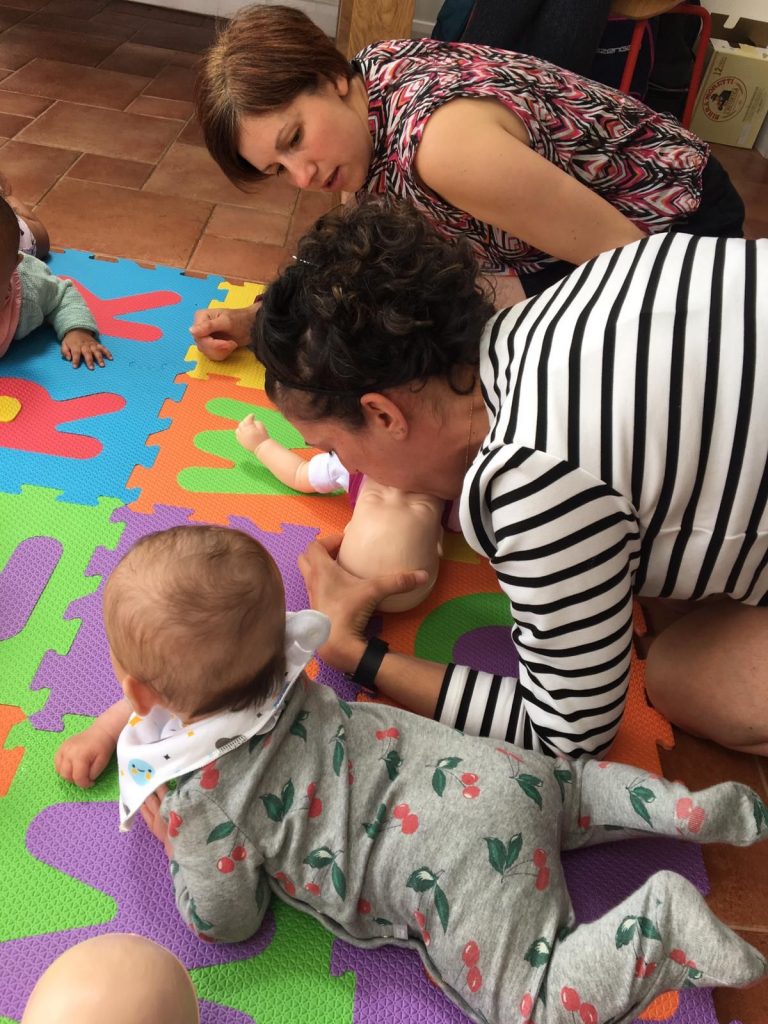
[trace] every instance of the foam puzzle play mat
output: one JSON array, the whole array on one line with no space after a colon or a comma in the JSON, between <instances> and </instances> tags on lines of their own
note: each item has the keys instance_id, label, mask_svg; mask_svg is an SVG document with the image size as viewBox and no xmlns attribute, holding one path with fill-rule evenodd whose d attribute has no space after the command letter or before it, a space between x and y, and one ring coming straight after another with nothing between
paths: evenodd
<instances>
[{"instance_id":1,"label":"foam puzzle play mat","mask_svg":"<svg viewBox=\"0 0 768 1024\"><path fill-rule=\"evenodd\" d=\"M69 251L52 255L52 272L72 279L90 307L115 361L91 373L61 360L52 331L46 327L13 346L0 364L0 919L0 1022L19 1021L35 980L60 953L85 938L113 931L138 932L166 945L191 971L206 1024L458 1024L466 1019L427 978L415 953L399 949L360 950L336 939L312 920L275 899L259 933L243 945L217 945L200 941L177 917L165 854L141 821L128 834L119 834L115 765L87 792L65 783L53 771L54 752L65 737L81 730L121 695L111 670L100 615L101 591L111 568L139 537L170 526L204 522L240 527L259 539L276 559L285 579L288 609L305 608L306 596L296 557L318 533L338 531L350 514L346 496L299 495L276 481L235 439L234 426L252 411L283 444L299 449L304 442L267 401L259 366L247 350L224 363L210 363L191 343L188 327L197 308L250 305L262 287L191 277L171 268L150 268ZM456 535L447 538L438 586L414 612L380 617L377 627L394 646L440 662L452 660L495 672L513 673L516 659L509 632L509 611L491 572ZM661 867L678 871L706 892L707 879L699 848L670 840L643 839L565 854L566 872L578 920L592 920L623 899ZM657 743L672 744L670 727L646 705L639 663L634 665L630 705L612 756L660 773ZM710 992L692 989L662 997L645 1012L643 1019L681 1024L718 1024ZM349 702L361 698L354 684L315 661L310 672ZM510 1008L509 1021L523 1020L517 1008Z\"/></svg>"}]
</instances>

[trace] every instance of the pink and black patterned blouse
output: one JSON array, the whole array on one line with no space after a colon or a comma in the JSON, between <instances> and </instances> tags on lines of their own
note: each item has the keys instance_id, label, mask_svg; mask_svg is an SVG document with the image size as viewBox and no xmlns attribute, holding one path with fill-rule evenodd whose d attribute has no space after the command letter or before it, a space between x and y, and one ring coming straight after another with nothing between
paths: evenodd
<instances>
[{"instance_id":1,"label":"pink and black patterned blouse","mask_svg":"<svg viewBox=\"0 0 768 1024\"><path fill-rule=\"evenodd\" d=\"M375 148L369 174L361 192L386 193L405 198L427 215L445 237L467 237L486 270L531 272L542 269L554 259L493 225L478 220L451 205L419 182L413 168L416 151L429 116L445 103L457 98L492 98L501 102L524 122L534 150L595 191L648 233L660 232L695 212L701 200L701 175L709 155L709 146L684 128L671 116L655 112L631 97L530 56L483 46L420 39L379 42L363 49L352 62L362 75L369 95L368 121Z\"/></svg>"}]
</instances>

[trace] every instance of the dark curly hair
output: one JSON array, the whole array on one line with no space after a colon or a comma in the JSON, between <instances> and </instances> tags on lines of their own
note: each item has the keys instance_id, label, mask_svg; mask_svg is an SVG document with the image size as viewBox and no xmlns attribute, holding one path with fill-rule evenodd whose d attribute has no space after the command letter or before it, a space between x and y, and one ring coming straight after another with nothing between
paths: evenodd
<instances>
[{"instance_id":1,"label":"dark curly hair","mask_svg":"<svg viewBox=\"0 0 768 1024\"><path fill-rule=\"evenodd\" d=\"M467 242L446 242L420 213L406 203L385 198L367 200L357 206L340 207L321 218L299 242L295 261L268 287L253 326L252 349L266 367L266 393L282 409L289 407L303 419L337 418L354 427L363 423L359 399L366 391L381 391L409 384L418 390L431 378L442 377L456 393L468 393L474 385L474 373L468 383L466 369L478 367L480 337L494 306L478 281L476 261Z\"/></svg>"}]
</instances>

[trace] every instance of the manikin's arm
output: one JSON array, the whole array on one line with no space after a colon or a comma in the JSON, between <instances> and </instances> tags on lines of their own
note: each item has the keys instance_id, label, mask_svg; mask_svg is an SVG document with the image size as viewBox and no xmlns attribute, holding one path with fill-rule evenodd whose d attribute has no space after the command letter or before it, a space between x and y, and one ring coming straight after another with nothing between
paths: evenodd
<instances>
[{"instance_id":1,"label":"manikin's arm","mask_svg":"<svg viewBox=\"0 0 768 1024\"><path fill-rule=\"evenodd\" d=\"M274 439L270 438L263 423L255 418L253 414L249 414L236 428L236 438L242 446L256 456L277 479L287 486L304 493L315 493L315 489L309 480L307 461L295 452L286 448Z\"/></svg>"},{"instance_id":2,"label":"manikin's arm","mask_svg":"<svg viewBox=\"0 0 768 1024\"><path fill-rule=\"evenodd\" d=\"M82 788L90 788L106 767L115 749L120 733L127 723L132 713L132 709L127 699L123 698L97 717L86 730L68 738L57 750L54 763L56 771L65 781L72 782Z\"/></svg>"}]
</instances>

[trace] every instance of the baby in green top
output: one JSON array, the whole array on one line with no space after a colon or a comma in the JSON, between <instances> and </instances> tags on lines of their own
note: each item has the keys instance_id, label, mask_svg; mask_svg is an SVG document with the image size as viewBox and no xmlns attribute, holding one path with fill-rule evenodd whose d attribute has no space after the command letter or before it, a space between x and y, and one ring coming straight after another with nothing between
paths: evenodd
<instances>
[{"instance_id":1,"label":"baby in green top","mask_svg":"<svg viewBox=\"0 0 768 1024\"><path fill-rule=\"evenodd\" d=\"M96 324L85 302L72 284L53 275L45 264L34 257L19 252L20 230L16 215L5 199L0 198L0 358L6 353L12 342L25 337L44 322L49 322L53 327L61 345L62 356L76 368L83 362L91 370L95 365L104 366L104 359L112 359L111 352L100 343Z\"/></svg>"}]
</instances>

